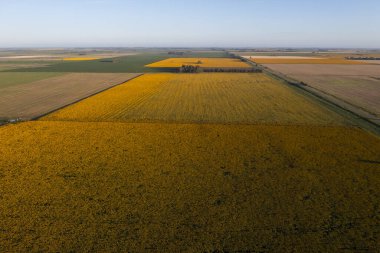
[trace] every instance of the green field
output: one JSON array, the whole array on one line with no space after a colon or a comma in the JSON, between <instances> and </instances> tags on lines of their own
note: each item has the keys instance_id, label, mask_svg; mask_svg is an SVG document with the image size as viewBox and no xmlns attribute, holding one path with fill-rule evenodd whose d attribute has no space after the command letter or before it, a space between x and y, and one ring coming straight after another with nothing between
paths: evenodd
<instances>
[{"instance_id":1,"label":"green field","mask_svg":"<svg viewBox=\"0 0 380 253\"><path fill-rule=\"evenodd\" d=\"M222 51L212 52L186 53L183 55L173 55L166 53L147 53L113 58L88 61L67 62L61 61L46 67L26 68L11 70L14 72L83 72L110 73L130 73L153 72L161 72L163 69L154 69L145 67L147 64L169 58L182 57L227 57L226 53Z\"/></svg>"},{"instance_id":2,"label":"green field","mask_svg":"<svg viewBox=\"0 0 380 253\"><path fill-rule=\"evenodd\" d=\"M63 74L64 73L48 72L21 72L23 73L17 72L1 72L0 75L0 89L22 84L28 83L48 78L58 76Z\"/></svg>"}]
</instances>

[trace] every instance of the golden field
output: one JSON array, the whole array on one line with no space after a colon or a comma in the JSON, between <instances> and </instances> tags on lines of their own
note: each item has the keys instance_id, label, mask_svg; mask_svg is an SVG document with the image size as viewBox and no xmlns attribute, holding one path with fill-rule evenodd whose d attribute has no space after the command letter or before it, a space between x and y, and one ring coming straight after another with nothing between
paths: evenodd
<instances>
[{"instance_id":1,"label":"golden field","mask_svg":"<svg viewBox=\"0 0 380 253\"><path fill-rule=\"evenodd\" d=\"M244 123L299 124L340 125L349 124L349 120L322 106L317 102L303 95L293 88L288 86L261 73L212 73L190 74L167 74L147 74L51 114L41 119L48 121L86 121L90 122L107 121L134 122L153 122L224 123Z\"/></svg>"},{"instance_id":2,"label":"golden field","mask_svg":"<svg viewBox=\"0 0 380 253\"><path fill-rule=\"evenodd\" d=\"M377 229L380 185L380 138L353 126L354 121L338 114L290 86L261 73L222 73L166 74L146 74L43 117L38 121L0 126L0 215L0 249L5 252L241 252L306 252L311 249L317 252L363 251L374 252L377 247Z\"/></svg>"},{"instance_id":3,"label":"golden field","mask_svg":"<svg viewBox=\"0 0 380 253\"><path fill-rule=\"evenodd\" d=\"M97 60L101 58L89 57L68 57L70 58L65 58L62 60L67 61L86 61Z\"/></svg>"},{"instance_id":4,"label":"golden field","mask_svg":"<svg viewBox=\"0 0 380 253\"><path fill-rule=\"evenodd\" d=\"M0 127L0 226L1 230L0 247L3 252L173 252L253 251L304 252L310 249L320 252L338 252L344 249L355 252L358 248L375 253L377 246L377 231L380 184L379 164L380 140L356 128L309 126L299 126L178 124L55 122L36 121Z\"/></svg>"},{"instance_id":5,"label":"golden field","mask_svg":"<svg viewBox=\"0 0 380 253\"><path fill-rule=\"evenodd\" d=\"M343 58L321 58L319 59L315 58L311 58L307 59L307 58L302 59L302 58L297 59L293 58L255 58L253 55L252 57L248 59L256 63L261 64L333 64L354 65L363 65L368 63L352 60L347 60Z\"/></svg>"},{"instance_id":6,"label":"golden field","mask_svg":"<svg viewBox=\"0 0 380 253\"><path fill-rule=\"evenodd\" d=\"M157 68L179 68L185 65L190 65L197 66L205 68L252 68L248 63L243 62L239 59L223 58L170 58L164 60L146 65L146 67Z\"/></svg>"}]
</instances>

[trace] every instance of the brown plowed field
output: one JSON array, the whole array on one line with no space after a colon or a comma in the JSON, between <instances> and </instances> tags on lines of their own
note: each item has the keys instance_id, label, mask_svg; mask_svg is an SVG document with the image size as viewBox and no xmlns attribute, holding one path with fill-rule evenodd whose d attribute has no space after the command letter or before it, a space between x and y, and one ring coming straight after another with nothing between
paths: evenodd
<instances>
[{"instance_id":1,"label":"brown plowed field","mask_svg":"<svg viewBox=\"0 0 380 253\"><path fill-rule=\"evenodd\" d=\"M138 75L136 74L102 74L74 73L50 78L28 83L11 86L1 89L0 96L0 119L14 119L19 118L24 120L34 118L52 111L61 107L79 100L90 95L126 81Z\"/></svg>"}]
</instances>

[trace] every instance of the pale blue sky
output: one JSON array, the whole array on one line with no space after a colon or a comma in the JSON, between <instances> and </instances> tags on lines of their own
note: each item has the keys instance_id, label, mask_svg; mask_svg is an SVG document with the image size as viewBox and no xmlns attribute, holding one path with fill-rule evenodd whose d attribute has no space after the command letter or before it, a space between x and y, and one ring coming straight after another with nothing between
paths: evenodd
<instances>
[{"instance_id":1,"label":"pale blue sky","mask_svg":"<svg viewBox=\"0 0 380 253\"><path fill-rule=\"evenodd\" d=\"M243 47L359 47L380 48L380 0L187 0L26 0L0 0L0 47L48 47L81 46L85 47L98 46L139 46L148 47L152 46Z\"/></svg>"}]
</instances>

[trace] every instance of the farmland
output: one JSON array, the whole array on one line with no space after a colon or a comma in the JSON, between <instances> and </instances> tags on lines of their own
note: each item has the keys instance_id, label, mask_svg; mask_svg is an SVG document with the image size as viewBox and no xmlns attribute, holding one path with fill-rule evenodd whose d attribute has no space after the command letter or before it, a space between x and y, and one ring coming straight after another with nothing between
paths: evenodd
<instances>
[{"instance_id":1,"label":"farmland","mask_svg":"<svg viewBox=\"0 0 380 253\"><path fill-rule=\"evenodd\" d=\"M349 121L338 114L326 108L322 107L315 101L306 97L295 90L263 74L229 74L223 73L203 74L148 74L49 115L42 120L87 121L115 121L138 122L188 122L199 123L203 122L220 123L259 123L292 124L347 124Z\"/></svg>"},{"instance_id":2,"label":"farmland","mask_svg":"<svg viewBox=\"0 0 380 253\"><path fill-rule=\"evenodd\" d=\"M90 61L68 61L43 68L27 69L18 77L19 72L2 73L7 81L0 93L0 113L26 118L54 111L36 120L0 126L0 232L0 249L6 252L223 252L304 252L310 249L317 252L362 251L375 252L377 247L380 193L380 138L361 129L357 119L297 88L263 73L198 73L194 74L148 73L141 76L125 72L134 68L150 72L144 65L169 58L168 53L112 58L112 62ZM377 70L358 65L316 65L319 69L323 66L334 74L349 69L368 74ZM102 69L103 64L116 64L97 73L67 73L76 68L93 72ZM211 62L225 62L217 53ZM189 62L203 57L193 55ZM161 67L154 70L158 72L164 71Z\"/></svg>"},{"instance_id":3,"label":"farmland","mask_svg":"<svg viewBox=\"0 0 380 253\"><path fill-rule=\"evenodd\" d=\"M169 57L168 52L166 52L138 53L131 55L98 59L99 60L83 61L62 61L50 64L49 66L41 67L36 67L16 69L12 70L13 72L64 72L95 73L130 73L153 72L159 72L163 69L147 68L145 65L166 59ZM201 57L214 58L226 57L226 52L189 52L184 55L187 57ZM172 55L170 57L176 57Z\"/></svg>"},{"instance_id":4,"label":"farmland","mask_svg":"<svg viewBox=\"0 0 380 253\"><path fill-rule=\"evenodd\" d=\"M335 64L352 65L356 65L367 64L364 62L351 60L347 60L341 57L337 58L326 58L306 57L284 56L267 56L269 57L261 56L245 56L243 57L249 59L252 61L259 64Z\"/></svg>"},{"instance_id":5,"label":"farmland","mask_svg":"<svg viewBox=\"0 0 380 253\"><path fill-rule=\"evenodd\" d=\"M377 210L380 179L375 161L379 161L380 143L376 138L358 129L341 127L285 126L153 124L52 122L29 122L0 128L1 200L0 226L5 233L0 239L0 247L6 251L122 251L126 249L130 251L209 251L219 249L231 251L246 249L258 251L264 249L296 250L303 251L306 245L322 251L337 251L342 248L366 247L372 252L376 247L376 221L379 217ZM31 150L32 145L40 148Z\"/></svg>"},{"instance_id":6,"label":"farmland","mask_svg":"<svg viewBox=\"0 0 380 253\"><path fill-rule=\"evenodd\" d=\"M239 59L223 58L170 58L164 60L146 65L147 67L154 68L178 68L184 65L198 66L204 68L248 68L251 66L243 62Z\"/></svg>"},{"instance_id":7,"label":"farmland","mask_svg":"<svg viewBox=\"0 0 380 253\"><path fill-rule=\"evenodd\" d=\"M375 76L380 77L380 73L379 71L380 67L376 65L358 65L354 66L350 65L334 65L328 66L316 64L317 65L309 64L304 64L295 66L288 64L277 64L273 65L269 64L264 65L282 73L289 75L308 75L341 76Z\"/></svg>"},{"instance_id":8,"label":"farmland","mask_svg":"<svg viewBox=\"0 0 380 253\"><path fill-rule=\"evenodd\" d=\"M77 73L73 74L42 73L0 73L0 77L5 78L0 83L0 119L29 119L40 116L66 105L79 100L90 95L123 82L136 76L136 74L82 74Z\"/></svg>"},{"instance_id":9,"label":"farmland","mask_svg":"<svg viewBox=\"0 0 380 253\"><path fill-rule=\"evenodd\" d=\"M354 106L364 110L371 114L373 118L380 118L380 66L376 65L362 65L358 66L336 65L325 66L321 65L300 65L296 66L289 64L281 65L273 64L265 65L273 70L280 72L292 78L302 81L310 86L344 101Z\"/></svg>"},{"instance_id":10,"label":"farmland","mask_svg":"<svg viewBox=\"0 0 380 253\"><path fill-rule=\"evenodd\" d=\"M42 72L23 72L19 73L11 72L0 72L0 90L6 88L11 87L17 85L28 83L45 79L61 75L63 75L62 73L58 73L50 72L46 73Z\"/></svg>"}]
</instances>

